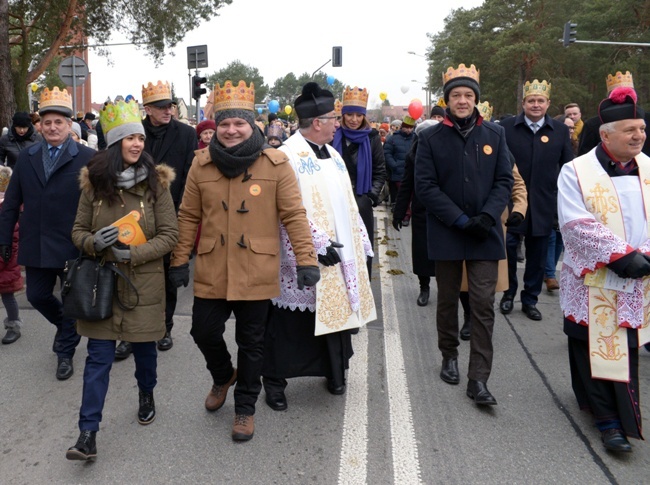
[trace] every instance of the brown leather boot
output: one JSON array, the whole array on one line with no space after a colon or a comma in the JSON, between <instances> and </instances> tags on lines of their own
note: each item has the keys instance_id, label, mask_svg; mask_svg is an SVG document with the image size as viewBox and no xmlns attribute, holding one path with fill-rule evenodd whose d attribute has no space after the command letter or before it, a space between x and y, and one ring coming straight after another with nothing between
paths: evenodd
<instances>
[{"instance_id":1,"label":"brown leather boot","mask_svg":"<svg viewBox=\"0 0 650 485\"><path fill-rule=\"evenodd\" d=\"M213 385L205 400L205 408L209 411L213 412L221 408L223 405L227 396L228 390L236 381L237 375L237 371L235 368L230 379L227 383L219 385Z\"/></svg>"},{"instance_id":2,"label":"brown leather boot","mask_svg":"<svg viewBox=\"0 0 650 485\"><path fill-rule=\"evenodd\" d=\"M235 417L232 432L232 439L235 441L247 441L253 438L254 430L254 416L238 414Z\"/></svg>"},{"instance_id":3,"label":"brown leather boot","mask_svg":"<svg viewBox=\"0 0 650 485\"><path fill-rule=\"evenodd\" d=\"M546 286L548 292L551 292L560 288L558 281L554 278L544 278L544 279Z\"/></svg>"}]
</instances>

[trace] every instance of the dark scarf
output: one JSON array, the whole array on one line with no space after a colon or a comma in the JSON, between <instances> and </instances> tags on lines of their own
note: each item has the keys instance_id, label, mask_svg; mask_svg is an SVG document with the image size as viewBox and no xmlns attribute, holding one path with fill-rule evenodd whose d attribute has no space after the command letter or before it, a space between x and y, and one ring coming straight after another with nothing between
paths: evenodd
<instances>
[{"instance_id":1,"label":"dark scarf","mask_svg":"<svg viewBox=\"0 0 650 485\"><path fill-rule=\"evenodd\" d=\"M11 127L11 131L12 135L17 142L22 142L29 141L33 135L34 133L34 129L33 125L28 127L28 131L23 135L22 136L17 133L13 124Z\"/></svg>"},{"instance_id":2,"label":"dark scarf","mask_svg":"<svg viewBox=\"0 0 650 485\"><path fill-rule=\"evenodd\" d=\"M142 121L146 134L147 134L145 144L147 150L155 160L162 146L167 130L171 124L171 122L165 125L155 126L151 122L148 116Z\"/></svg>"},{"instance_id":3,"label":"dark scarf","mask_svg":"<svg viewBox=\"0 0 650 485\"><path fill-rule=\"evenodd\" d=\"M210 155L213 162L222 173L228 178L234 178L244 173L255 161L260 155L265 141L264 136L260 130L254 127L251 137L239 144L232 147L226 148L218 141L215 135L210 142L209 149Z\"/></svg>"},{"instance_id":4,"label":"dark scarf","mask_svg":"<svg viewBox=\"0 0 650 485\"><path fill-rule=\"evenodd\" d=\"M475 108L470 117L462 119L454 117L447 107L447 113L449 118L452 122L461 135L466 139L476 125L478 118L478 113Z\"/></svg>"},{"instance_id":5,"label":"dark scarf","mask_svg":"<svg viewBox=\"0 0 650 485\"><path fill-rule=\"evenodd\" d=\"M357 157L357 166L356 191L357 195L362 195L371 191L372 187L372 155L369 135L372 129L364 129L354 130L344 127L340 127L335 134L333 142L333 146L339 153L343 153L343 144L346 139L359 145Z\"/></svg>"}]
</instances>

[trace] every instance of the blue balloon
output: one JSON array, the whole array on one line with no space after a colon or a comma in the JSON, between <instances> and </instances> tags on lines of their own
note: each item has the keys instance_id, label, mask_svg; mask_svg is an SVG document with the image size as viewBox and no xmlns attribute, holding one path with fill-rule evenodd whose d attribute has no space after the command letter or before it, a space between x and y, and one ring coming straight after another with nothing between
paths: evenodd
<instances>
[{"instance_id":1,"label":"blue balloon","mask_svg":"<svg viewBox=\"0 0 650 485\"><path fill-rule=\"evenodd\" d=\"M279 109L279 103L277 100L273 100L269 102L268 107L270 113L277 113Z\"/></svg>"},{"instance_id":2,"label":"blue balloon","mask_svg":"<svg viewBox=\"0 0 650 485\"><path fill-rule=\"evenodd\" d=\"M330 75L327 76L327 82L329 86L333 85L336 80L334 76Z\"/></svg>"},{"instance_id":3,"label":"blue balloon","mask_svg":"<svg viewBox=\"0 0 650 485\"><path fill-rule=\"evenodd\" d=\"M263 110L262 108L257 108L257 110L258 114L262 114Z\"/></svg>"},{"instance_id":4,"label":"blue balloon","mask_svg":"<svg viewBox=\"0 0 650 485\"><path fill-rule=\"evenodd\" d=\"M135 99L133 95L129 94L125 99L125 103L126 101L127 103L134 99Z\"/></svg>"}]
</instances>

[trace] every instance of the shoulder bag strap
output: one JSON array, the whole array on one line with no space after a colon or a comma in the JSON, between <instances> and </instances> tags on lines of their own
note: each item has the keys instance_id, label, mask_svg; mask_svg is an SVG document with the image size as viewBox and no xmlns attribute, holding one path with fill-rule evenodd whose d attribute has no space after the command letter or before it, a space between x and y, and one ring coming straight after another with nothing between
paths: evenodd
<instances>
[{"instance_id":1,"label":"shoulder bag strap","mask_svg":"<svg viewBox=\"0 0 650 485\"><path fill-rule=\"evenodd\" d=\"M123 310L128 311L135 309L139 302L139 294L137 289L128 277L118 268L116 264L112 263L108 264L107 264L111 271L113 271L117 277L124 279L128 285L132 288L136 296L136 303L131 307L126 306L119 298L119 293L116 293L116 297L118 304Z\"/></svg>"}]
</instances>

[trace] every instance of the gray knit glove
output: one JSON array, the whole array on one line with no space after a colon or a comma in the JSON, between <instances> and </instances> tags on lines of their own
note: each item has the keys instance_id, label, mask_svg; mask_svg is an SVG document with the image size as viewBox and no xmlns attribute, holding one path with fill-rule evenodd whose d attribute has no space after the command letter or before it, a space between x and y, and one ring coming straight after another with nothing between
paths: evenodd
<instances>
[{"instance_id":1,"label":"gray knit glove","mask_svg":"<svg viewBox=\"0 0 650 485\"><path fill-rule=\"evenodd\" d=\"M125 245L121 245L120 247L113 245L111 249L117 261L122 262L129 262L131 259L130 246Z\"/></svg>"}]
</instances>

